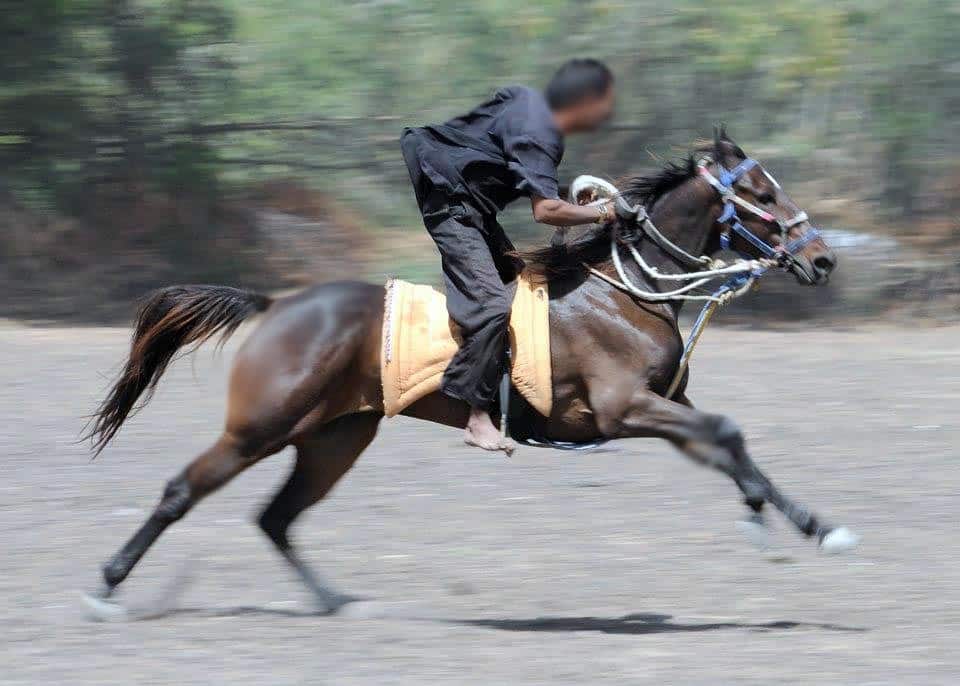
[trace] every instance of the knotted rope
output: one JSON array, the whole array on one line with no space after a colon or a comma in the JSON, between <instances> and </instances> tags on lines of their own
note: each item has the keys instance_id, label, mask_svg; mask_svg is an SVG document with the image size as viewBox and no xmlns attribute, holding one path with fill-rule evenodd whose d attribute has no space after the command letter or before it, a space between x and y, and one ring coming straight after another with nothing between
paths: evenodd
<instances>
[{"instance_id":1,"label":"knotted rope","mask_svg":"<svg viewBox=\"0 0 960 686\"><path fill-rule=\"evenodd\" d=\"M617 288L645 302L698 301L704 304L687 338L678 368L665 395L669 400L674 396L689 365L689 361L702 334L716 310L751 290L761 276L770 268L779 264L779 260L772 257L757 259L742 259L729 263L706 256L697 257L688 253L664 236L655 226L643 208L637 214L637 221L644 234L668 254L677 257L688 264L706 268L674 274L666 274L646 262L633 242L625 244L629 253L644 275L655 282L671 282L684 284L670 290L649 290L639 287L630 279L624 267L616 234L611 232L611 261L617 273L617 279L589 265L584 265L589 272ZM608 195L619 195L618 189L608 182L592 177L578 177L571 186L571 195L591 187ZM693 294L692 291L703 288L721 278L725 281L710 294Z\"/></svg>"}]
</instances>

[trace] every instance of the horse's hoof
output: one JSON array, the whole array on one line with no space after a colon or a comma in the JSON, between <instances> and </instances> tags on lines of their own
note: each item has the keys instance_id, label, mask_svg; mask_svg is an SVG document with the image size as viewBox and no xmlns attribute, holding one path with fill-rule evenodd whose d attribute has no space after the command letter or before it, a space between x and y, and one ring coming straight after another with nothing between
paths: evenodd
<instances>
[{"instance_id":1,"label":"horse's hoof","mask_svg":"<svg viewBox=\"0 0 960 686\"><path fill-rule=\"evenodd\" d=\"M81 598L87 609L87 616L91 621L106 622L128 621L129 617L129 613L125 607L109 600L102 594L82 593Z\"/></svg>"},{"instance_id":2,"label":"horse's hoof","mask_svg":"<svg viewBox=\"0 0 960 686\"><path fill-rule=\"evenodd\" d=\"M770 531L761 515L756 514L745 520L738 520L735 527L745 536L749 543L759 550L767 553L773 546L772 536Z\"/></svg>"},{"instance_id":3,"label":"horse's hoof","mask_svg":"<svg viewBox=\"0 0 960 686\"><path fill-rule=\"evenodd\" d=\"M855 549L861 541L861 537L846 527L838 527L828 532L822 539L820 543L820 550L827 554L841 554Z\"/></svg>"},{"instance_id":4,"label":"horse's hoof","mask_svg":"<svg viewBox=\"0 0 960 686\"><path fill-rule=\"evenodd\" d=\"M368 599L363 597L345 594L336 593L317 598L316 612L320 615L330 616L333 615L343 615L349 611L346 609Z\"/></svg>"},{"instance_id":5,"label":"horse's hoof","mask_svg":"<svg viewBox=\"0 0 960 686\"><path fill-rule=\"evenodd\" d=\"M383 618L388 615L388 611L386 607L383 603L375 601L365 600L357 598L341 605L335 611L336 616L351 619L374 619Z\"/></svg>"}]
</instances>

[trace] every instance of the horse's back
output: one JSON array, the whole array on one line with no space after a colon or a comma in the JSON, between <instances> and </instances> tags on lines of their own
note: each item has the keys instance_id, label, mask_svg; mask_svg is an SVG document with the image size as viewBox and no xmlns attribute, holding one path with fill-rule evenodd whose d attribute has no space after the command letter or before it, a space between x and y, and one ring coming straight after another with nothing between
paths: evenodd
<instances>
[{"instance_id":1,"label":"horse's back","mask_svg":"<svg viewBox=\"0 0 960 686\"><path fill-rule=\"evenodd\" d=\"M274 427L278 423L289 422L288 433L298 433L305 418L322 422L352 411L380 411L382 407L379 373L380 359L380 337L383 319L384 287L357 281L339 281L315 285L277 300L264 314L260 323L238 350L230 377L227 426L232 433L259 433L265 426Z\"/></svg>"},{"instance_id":2,"label":"horse's back","mask_svg":"<svg viewBox=\"0 0 960 686\"><path fill-rule=\"evenodd\" d=\"M246 340L238 353L238 361L269 355L281 357L287 364L303 356L311 357L321 353L320 348L342 348L363 338L365 334L375 331L382 325L384 294L383 286L357 281L337 281L314 285L276 300L264 314L259 325Z\"/></svg>"}]
</instances>

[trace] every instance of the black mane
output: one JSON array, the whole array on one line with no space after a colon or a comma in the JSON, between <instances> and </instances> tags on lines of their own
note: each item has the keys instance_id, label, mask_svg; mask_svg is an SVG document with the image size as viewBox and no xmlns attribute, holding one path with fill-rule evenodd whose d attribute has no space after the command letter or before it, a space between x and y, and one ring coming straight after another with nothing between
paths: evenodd
<instances>
[{"instance_id":1,"label":"black mane","mask_svg":"<svg viewBox=\"0 0 960 686\"><path fill-rule=\"evenodd\" d=\"M565 229L558 229L551 245L516 253L532 271L549 276L558 276L582 269L582 264L595 264L609 258L610 230L608 226L597 226L589 229L569 242L565 240ZM650 211L658 200L696 175L697 171L697 161L702 154L714 150L712 145L698 147L682 161L665 163L661 169L649 175L638 175L622 179L616 184L624 198L632 204L642 204Z\"/></svg>"},{"instance_id":2,"label":"black mane","mask_svg":"<svg viewBox=\"0 0 960 686\"><path fill-rule=\"evenodd\" d=\"M658 171L649 175L640 175L624 178L617 184L622 196L632 204L640 203L651 210L656 202L662 197L695 176L697 172L696 166L697 158L692 154L679 162L668 162Z\"/></svg>"}]
</instances>

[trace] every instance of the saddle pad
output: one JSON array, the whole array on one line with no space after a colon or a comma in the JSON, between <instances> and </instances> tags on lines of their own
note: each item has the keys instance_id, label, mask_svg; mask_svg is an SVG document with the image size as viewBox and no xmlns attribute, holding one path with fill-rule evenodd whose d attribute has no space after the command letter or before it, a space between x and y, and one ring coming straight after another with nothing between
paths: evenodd
<instances>
[{"instance_id":1,"label":"saddle pad","mask_svg":"<svg viewBox=\"0 0 960 686\"><path fill-rule=\"evenodd\" d=\"M385 286L385 310L382 337L381 375L385 416L392 417L422 397L439 390L443 373L459 346L460 338L458 326L448 317L445 295L430 287L392 278ZM549 302L546 282L533 279L524 272L518 279L510 317L509 332L513 360L511 376L514 386L537 411L548 417L552 408L552 384L549 327Z\"/></svg>"}]
</instances>

